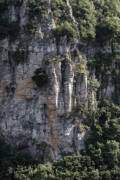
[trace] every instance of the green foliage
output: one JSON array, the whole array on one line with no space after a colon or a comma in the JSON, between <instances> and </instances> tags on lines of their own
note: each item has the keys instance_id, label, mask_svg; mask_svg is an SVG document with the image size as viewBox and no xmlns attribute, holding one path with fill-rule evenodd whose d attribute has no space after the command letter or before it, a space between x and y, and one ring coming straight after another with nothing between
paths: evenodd
<instances>
[{"instance_id":1,"label":"green foliage","mask_svg":"<svg viewBox=\"0 0 120 180\"><path fill-rule=\"evenodd\" d=\"M95 91L100 87L100 84L96 78L94 78L90 80L89 83L91 89Z\"/></svg>"},{"instance_id":2,"label":"green foliage","mask_svg":"<svg viewBox=\"0 0 120 180\"><path fill-rule=\"evenodd\" d=\"M45 60L45 64L48 65L51 63L61 62L63 59L63 57L59 55L57 56L56 56L49 58Z\"/></svg>"},{"instance_id":3,"label":"green foliage","mask_svg":"<svg viewBox=\"0 0 120 180\"><path fill-rule=\"evenodd\" d=\"M17 22L13 22L9 23L8 20L9 19L0 18L0 39L3 39L7 37L10 37L11 40L15 40L19 34L19 23Z\"/></svg>"},{"instance_id":4,"label":"green foliage","mask_svg":"<svg viewBox=\"0 0 120 180\"><path fill-rule=\"evenodd\" d=\"M75 113L76 111L78 115L79 113L79 116L81 116L80 120L82 117L82 119L86 119L86 118L88 115L88 110L86 106L86 103L82 102L79 102L77 105L76 109L75 107Z\"/></svg>"},{"instance_id":5,"label":"green foliage","mask_svg":"<svg viewBox=\"0 0 120 180\"><path fill-rule=\"evenodd\" d=\"M98 16L99 18L103 16L109 16L107 15L111 16L111 15L115 16L119 16L120 12L120 8L119 10L120 5L120 1L118 0L93 0L93 2L95 6L96 10L98 10Z\"/></svg>"},{"instance_id":6,"label":"green foliage","mask_svg":"<svg viewBox=\"0 0 120 180\"><path fill-rule=\"evenodd\" d=\"M119 0L91 0L93 1L85 0L71 0L71 7L72 5L73 14L76 19L78 23L78 27L80 32L80 38L84 39L85 40L93 39L97 41L96 42L102 44L112 40L112 41L117 39L119 37L120 33L120 4Z\"/></svg>"},{"instance_id":7,"label":"green foliage","mask_svg":"<svg viewBox=\"0 0 120 180\"><path fill-rule=\"evenodd\" d=\"M35 34L35 33L37 29L37 24L35 23L29 23L31 22L27 23L27 25L25 27L25 32L29 34Z\"/></svg>"},{"instance_id":8,"label":"green foliage","mask_svg":"<svg viewBox=\"0 0 120 180\"><path fill-rule=\"evenodd\" d=\"M67 37L67 41L74 41L75 37L76 39L77 33L77 32L74 26L73 26L68 22L66 21L60 25L56 25L58 26L54 29L54 34L58 42L58 40L59 40L61 36L66 36Z\"/></svg>"},{"instance_id":9,"label":"green foliage","mask_svg":"<svg viewBox=\"0 0 120 180\"><path fill-rule=\"evenodd\" d=\"M28 6L27 10L28 10L29 17L30 19L36 17L39 19L37 20L41 20L41 19L46 13L46 6L45 6L47 2L47 0L39 0L41 1L37 0L27 0Z\"/></svg>"},{"instance_id":10,"label":"green foliage","mask_svg":"<svg viewBox=\"0 0 120 180\"><path fill-rule=\"evenodd\" d=\"M28 56L27 51L22 45L21 47L20 44L16 51L10 51L8 52L9 58L10 63L12 63L13 60L16 65L21 64L25 64L23 63L27 62L27 54Z\"/></svg>"},{"instance_id":11,"label":"green foliage","mask_svg":"<svg viewBox=\"0 0 120 180\"><path fill-rule=\"evenodd\" d=\"M102 45L109 41L110 42L117 41L119 37L120 33L120 4L119 0L90 0L92 1L86 0L70 0L71 8L72 6L73 15L75 18L76 22L77 23L73 22L72 16L70 14L70 10L66 2L66 1L61 0L57 0L55 1L51 1L51 8L54 20L55 20L57 26L56 29L55 34L57 37L66 35L69 40L71 35L71 40L79 34L80 39L85 41L88 42L94 41L99 44ZM36 31L37 25L40 22L48 15L47 8L48 10L49 2L46 0L27 0L27 13L31 22L29 25L28 31L33 33ZM17 1L11 0L12 1L6 0L0 0L0 15L1 26L0 24L1 39L6 38L9 33L7 29L10 24L9 22L6 22L6 14L4 18L3 14L5 14L8 10L9 5L13 4L13 5L18 7L22 5L23 0L15 0ZM14 29L13 28L14 32L18 32L18 29ZM8 30L12 29L10 26Z\"/></svg>"},{"instance_id":12,"label":"green foliage","mask_svg":"<svg viewBox=\"0 0 120 180\"><path fill-rule=\"evenodd\" d=\"M111 78L111 83L114 84L115 88L115 93L112 94L112 98L113 102L119 104L120 100L119 97L120 87L118 86L120 79L120 70L119 72L120 67L120 63L119 59L120 59L119 47L119 43L115 43L117 42L113 43L112 44L112 45L108 47L110 48L108 52L106 49L99 50L94 56L95 57L90 58L90 61L88 58L88 62L87 64L90 71L91 71L92 67L94 69L96 69L96 74L95 72L96 78L97 80L101 79L102 84L101 82L99 89L97 90L101 90L107 87L110 80ZM90 82L89 80L90 84L91 84L91 79Z\"/></svg>"},{"instance_id":13,"label":"green foliage","mask_svg":"<svg viewBox=\"0 0 120 180\"><path fill-rule=\"evenodd\" d=\"M78 27L80 31L80 37L84 39L89 39L87 40L94 38L95 38L95 28L96 22L95 11L93 2L92 2L88 0L81 0L79 1L71 0L71 4L73 9L73 14L75 17L78 23Z\"/></svg>"},{"instance_id":14,"label":"green foliage","mask_svg":"<svg viewBox=\"0 0 120 180\"><path fill-rule=\"evenodd\" d=\"M72 116L72 114L68 112L66 113L61 114L61 116L60 117L65 120L70 120Z\"/></svg>"},{"instance_id":15,"label":"green foliage","mask_svg":"<svg viewBox=\"0 0 120 180\"><path fill-rule=\"evenodd\" d=\"M34 163L34 160L27 154L20 153L13 148L6 144L3 139L0 139L0 169L1 167L0 174L0 179L12 180L14 179L13 174L13 170L15 170L15 169L18 165L23 166L27 166ZM9 172L11 172L10 176L9 173Z\"/></svg>"},{"instance_id":16,"label":"green foliage","mask_svg":"<svg viewBox=\"0 0 120 180\"><path fill-rule=\"evenodd\" d=\"M34 168L31 166L27 167L19 166L17 167L15 172L14 173L14 178L18 180L32 180L30 179L34 180L41 179L46 180L46 179L50 180L48 179L52 180L55 179L55 178L52 173L52 165L49 163L45 164L46 165L42 164L41 164L37 166L34 166Z\"/></svg>"},{"instance_id":17,"label":"green foliage","mask_svg":"<svg viewBox=\"0 0 120 180\"><path fill-rule=\"evenodd\" d=\"M40 180L38 179L47 180L64 180L62 179L71 180L89 180L87 179L94 180L120 180L120 107L114 104L110 104L108 100L104 100L99 103L98 108L96 112L91 113L91 116L89 116L89 120L91 125L91 132L92 134L86 142L86 146L84 150L80 153L73 154L64 156L61 160L53 162L52 164L48 163L41 163L35 162L26 156L13 150L10 146L6 145L3 141L1 141L0 152L0 168L1 166L0 177L1 179L12 180ZM44 143L40 148L44 147Z\"/></svg>"},{"instance_id":18,"label":"green foliage","mask_svg":"<svg viewBox=\"0 0 120 180\"><path fill-rule=\"evenodd\" d=\"M87 72L86 61L83 59L80 63L76 63L75 70L75 75L77 76L83 74L87 74Z\"/></svg>"},{"instance_id":19,"label":"green foliage","mask_svg":"<svg viewBox=\"0 0 120 180\"><path fill-rule=\"evenodd\" d=\"M115 41L119 36L120 32L120 28L119 24L120 20L120 4L119 0L94 0L94 5L97 12L97 17L96 34L96 41L100 43L101 44L103 44L109 41Z\"/></svg>"},{"instance_id":20,"label":"green foliage","mask_svg":"<svg viewBox=\"0 0 120 180\"><path fill-rule=\"evenodd\" d=\"M104 17L100 22L100 23L97 24L96 29L96 36L97 40L101 43L103 43L107 41L111 41L115 40L113 41L117 40L118 36L119 38L120 32L120 18L115 16L106 16L108 17Z\"/></svg>"},{"instance_id":21,"label":"green foliage","mask_svg":"<svg viewBox=\"0 0 120 180\"><path fill-rule=\"evenodd\" d=\"M70 20L68 8L65 1L63 0L54 0L56 1L51 1L51 9L54 17L57 24L58 26L60 23L64 23L64 21L66 21L70 22Z\"/></svg>"},{"instance_id":22,"label":"green foliage","mask_svg":"<svg viewBox=\"0 0 120 180\"><path fill-rule=\"evenodd\" d=\"M34 82L35 80L35 82L38 87L42 87L48 83L48 76L44 70L40 68L36 70L33 77L32 78Z\"/></svg>"}]
</instances>

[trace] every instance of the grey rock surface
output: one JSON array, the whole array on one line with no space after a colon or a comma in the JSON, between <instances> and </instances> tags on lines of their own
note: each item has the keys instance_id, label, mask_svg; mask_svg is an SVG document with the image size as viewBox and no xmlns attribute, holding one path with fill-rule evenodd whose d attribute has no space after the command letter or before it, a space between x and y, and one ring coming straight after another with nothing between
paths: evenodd
<instances>
[{"instance_id":1,"label":"grey rock surface","mask_svg":"<svg viewBox=\"0 0 120 180\"><path fill-rule=\"evenodd\" d=\"M38 31L32 35L22 34L23 28L28 23L28 18L26 10L26 2L25 0L18 13L14 6L10 7L10 17L11 21L16 21L17 12L20 16L20 29L21 33L19 38L12 42L7 38L0 41L0 135L5 137L6 141L20 150L29 152L37 159L41 158L45 161L49 161L60 158L64 153L73 152L77 152L84 148L84 142L86 138L90 133L90 129L83 124L83 120L82 117L79 123L73 123L74 117L67 119L62 115L72 113L79 103L85 103L90 109L94 106L96 98L93 90L89 86L89 76L86 64L83 65L83 70L76 75L76 68L78 64L82 64L83 61L87 61L85 51L81 56L76 58L72 55L74 50L77 46L78 41L75 42L74 45L67 42L65 36L60 39L59 46L56 42L55 37L51 34L52 30L55 26L55 22L51 12L50 5L48 11L43 23L38 24ZM35 70L41 68L43 68L48 76L48 83L40 88L35 83L32 78L34 74ZM27 52L27 60L22 63L16 64L17 59L11 56L9 52L16 52L21 42L22 40L22 47L24 47ZM101 96L111 97L115 87L109 82L107 88L103 89L101 93ZM67 2L73 24L75 20L70 9L70 5L68 1ZM89 49L89 54L94 54L95 49ZM62 61L58 61L60 55L61 57ZM57 61L53 61L55 57Z\"/></svg>"}]
</instances>

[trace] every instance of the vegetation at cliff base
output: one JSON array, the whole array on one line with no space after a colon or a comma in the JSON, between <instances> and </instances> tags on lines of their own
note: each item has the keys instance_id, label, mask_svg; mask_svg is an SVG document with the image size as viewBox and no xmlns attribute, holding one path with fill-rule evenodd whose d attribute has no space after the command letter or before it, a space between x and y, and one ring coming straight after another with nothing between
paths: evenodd
<instances>
[{"instance_id":1,"label":"vegetation at cliff base","mask_svg":"<svg viewBox=\"0 0 120 180\"><path fill-rule=\"evenodd\" d=\"M89 113L89 118L87 122L91 129L91 136L87 140L85 149L81 153L71 154L64 156L61 160L50 163L44 163L46 164L36 162L31 159L26 155L20 153L11 148L2 141L0 147L0 165L1 169L0 174L0 179L3 180L45 180L64 180L62 179L71 180L120 180L120 107L114 104L108 103L110 101L104 100L99 103L98 108L96 112L91 112L91 116Z\"/></svg>"}]
</instances>

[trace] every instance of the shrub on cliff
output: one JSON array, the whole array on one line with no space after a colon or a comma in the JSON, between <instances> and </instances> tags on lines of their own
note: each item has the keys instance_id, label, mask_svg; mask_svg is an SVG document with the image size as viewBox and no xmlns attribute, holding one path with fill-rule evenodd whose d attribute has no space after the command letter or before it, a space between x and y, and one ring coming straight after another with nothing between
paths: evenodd
<instances>
[{"instance_id":1,"label":"shrub on cliff","mask_svg":"<svg viewBox=\"0 0 120 180\"><path fill-rule=\"evenodd\" d=\"M55 31L53 31L56 38L58 40L61 38L59 37L66 36L68 41L71 41L75 39L77 35L77 31L76 31L75 27L74 27L68 22L66 21L60 25L56 25L58 26L53 30Z\"/></svg>"},{"instance_id":2,"label":"shrub on cliff","mask_svg":"<svg viewBox=\"0 0 120 180\"><path fill-rule=\"evenodd\" d=\"M92 38L92 39L95 38L95 32L96 18L95 13L96 13L93 2L88 0L84 0L78 1L71 0L71 4L73 9L73 14L75 17L78 23L78 27L80 32L80 37L83 39L88 39L88 40Z\"/></svg>"},{"instance_id":3,"label":"shrub on cliff","mask_svg":"<svg viewBox=\"0 0 120 180\"><path fill-rule=\"evenodd\" d=\"M120 18L118 17L113 16L111 17L112 16L108 16L103 19L101 21L96 27L96 36L97 40L101 42L102 43L106 42L107 41L112 41L113 39L113 41L117 40L120 36Z\"/></svg>"},{"instance_id":4,"label":"shrub on cliff","mask_svg":"<svg viewBox=\"0 0 120 180\"><path fill-rule=\"evenodd\" d=\"M36 85L39 87L41 87L47 84L48 82L48 76L45 71L41 68L40 68L36 70L33 77L32 78L34 82L35 80Z\"/></svg>"},{"instance_id":5,"label":"shrub on cliff","mask_svg":"<svg viewBox=\"0 0 120 180\"><path fill-rule=\"evenodd\" d=\"M71 22L69 11L68 7L65 0L52 0L51 3L51 8L53 15L55 21L57 25L58 25L65 21Z\"/></svg>"},{"instance_id":6,"label":"shrub on cliff","mask_svg":"<svg viewBox=\"0 0 120 180\"><path fill-rule=\"evenodd\" d=\"M47 2L47 0L27 0L28 7L27 8L28 14L30 18L32 18L37 17L39 21L41 20L42 16L46 14L46 6L45 6Z\"/></svg>"}]
</instances>

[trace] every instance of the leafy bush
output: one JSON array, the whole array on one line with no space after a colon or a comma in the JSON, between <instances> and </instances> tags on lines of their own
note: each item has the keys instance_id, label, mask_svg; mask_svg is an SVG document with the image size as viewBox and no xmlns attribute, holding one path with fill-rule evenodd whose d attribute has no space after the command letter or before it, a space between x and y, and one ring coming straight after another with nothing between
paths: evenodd
<instances>
[{"instance_id":1,"label":"leafy bush","mask_svg":"<svg viewBox=\"0 0 120 180\"><path fill-rule=\"evenodd\" d=\"M107 16L111 16L111 15L115 16L119 16L120 12L119 6L120 8L120 4L119 0L94 0L93 2L98 13L97 16L100 18L104 16L104 17Z\"/></svg>"},{"instance_id":2,"label":"leafy bush","mask_svg":"<svg viewBox=\"0 0 120 180\"><path fill-rule=\"evenodd\" d=\"M71 4L73 9L73 14L75 17L78 23L78 25L80 32L80 37L83 39L88 39L88 40L92 38L95 38L95 29L96 21L94 5L92 1L86 0L77 1L71 0Z\"/></svg>"},{"instance_id":3,"label":"leafy bush","mask_svg":"<svg viewBox=\"0 0 120 180\"><path fill-rule=\"evenodd\" d=\"M41 87L47 84L48 82L48 76L45 71L41 68L40 68L36 70L34 76L32 78L34 82L35 80L35 84L36 83L38 87Z\"/></svg>"},{"instance_id":4,"label":"leafy bush","mask_svg":"<svg viewBox=\"0 0 120 180\"><path fill-rule=\"evenodd\" d=\"M102 20L101 21L96 27L96 39L102 43L105 43L103 42L114 40L118 38L119 36L120 38L120 18L118 17L114 17L116 16L110 17L108 16L106 17Z\"/></svg>"},{"instance_id":5,"label":"leafy bush","mask_svg":"<svg viewBox=\"0 0 120 180\"><path fill-rule=\"evenodd\" d=\"M12 180L16 178L12 177L14 176L13 171L18 165L25 166L27 166L31 164L34 164L34 160L27 154L21 153L16 150L9 145L6 144L3 139L0 139L0 169L1 167L0 174L0 179ZM13 169L11 174L9 176L10 170L11 169Z\"/></svg>"},{"instance_id":6,"label":"leafy bush","mask_svg":"<svg viewBox=\"0 0 120 180\"><path fill-rule=\"evenodd\" d=\"M76 63L75 69L75 73L76 77L78 75L84 74L88 74L87 73L86 61L83 59L80 63Z\"/></svg>"},{"instance_id":7,"label":"leafy bush","mask_svg":"<svg viewBox=\"0 0 120 180\"><path fill-rule=\"evenodd\" d=\"M100 86L100 84L96 78L94 78L90 80L90 85L91 89L96 91Z\"/></svg>"},{"instance_id":8,"label":"leafy bush","mask_svg":"<svg viewBox=\"0 0 120 180\"><path fill-rule=\"evenodd\" d=\"M40 19L41 21L42 16L46 14L46 6L45 6L47 2L47 0L39 0L41 1L37 0L27 0L28 6L27 10L28 10L29 17L32 18L37 17L39 21Z\"/></svg>"},{"instance_id":9,"label":"leafy bush","mask_svg":"<svg viewBox=\"0 0 120 180\"><path fill-rule=\"evenodd\" d=\"M78 24L81 39L88 40L95 39L98 44L98 42L103 43L105 43L109 41L114 39L115 41L120 35L120 25L119 27L120 21L120 2L117 0L91 0L93 1L85 0L78 1L76 0L70 0L72 7L74 17L75 17ZM96 40L95 38L96 36Z\"/></svg>"},{"instance_id":10,"label":"leafy bush","mask_svg":"<svg viewBox=\"0 0 120 180\"><path fill-rule=\"evenodd\" d=\"M59 40L61 36L66 36L68 41L73 41L76 37L77 33L75 27L73 27L69 22L65 22L60 25L56 25L58 26L53 30L55 31L53 31L55 36L57 40Z\"/></svg>"},{"instance_id":11,"label":"leafy bush","mask_svg":"<svg viewBox=\"0 0 120 180\"><path fill-rule=\"evenodd\" d=\"M53 15L53 16L55 20L57 25L60 25L58 24L62 23L66 21L70 22L70 20L71 20L69 15L68 8L65 1L63 0L54 0L56 1L51 1L51 8Z\"/></svg>"},{"instance_id":12,"label":"leafy bush","mask_svg":"<svg viewBox=\"0 0 120 180\"><path fill-rule=\"evenodd\" d=\"M28 56L27 51L23 46L19 46L16 51L10 51L8 52L10 64L13 60L16 65L25 63L26 61L27 63L27 54Z\"/></svg>"}]
</instances>

